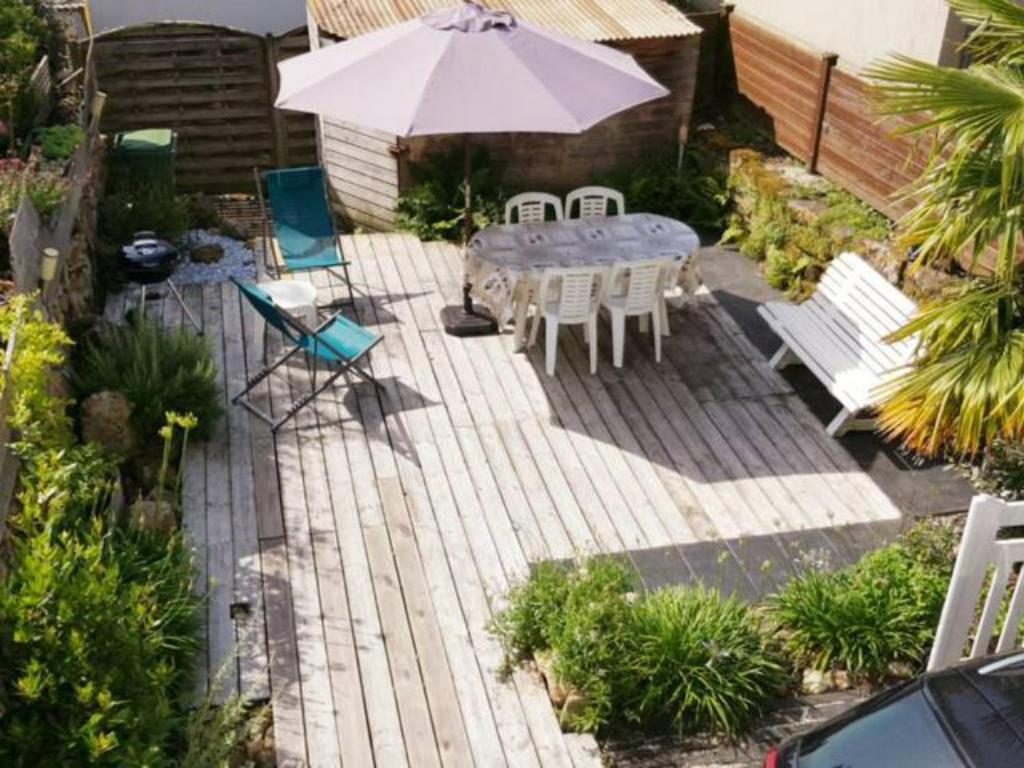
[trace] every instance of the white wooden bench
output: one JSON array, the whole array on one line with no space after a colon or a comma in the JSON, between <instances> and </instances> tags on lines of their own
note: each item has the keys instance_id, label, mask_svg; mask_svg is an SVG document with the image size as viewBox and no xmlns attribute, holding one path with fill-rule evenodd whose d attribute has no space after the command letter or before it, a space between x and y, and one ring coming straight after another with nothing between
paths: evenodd
<instances>
[{"instance_id":1,"label":"white wooden bench","mask_svg":"<svg viewBox=\"0 0 1024 768\"><path fill-rule=\"evenodd\" d=\"M827 427L828 435L839 436L852 429L873 429L875 420L865 415L878 404L880 385L911 364L916 351L916 340L911 339L894 343L883 341L889 334L903 326L916 312L917 306L855 253L843 253L828 266L812 297L803 303L771 302L761 305L758 311L784 343L770 361L777 370L800 362L808 367L844 407Z\"/></svg>"}]
</instances>

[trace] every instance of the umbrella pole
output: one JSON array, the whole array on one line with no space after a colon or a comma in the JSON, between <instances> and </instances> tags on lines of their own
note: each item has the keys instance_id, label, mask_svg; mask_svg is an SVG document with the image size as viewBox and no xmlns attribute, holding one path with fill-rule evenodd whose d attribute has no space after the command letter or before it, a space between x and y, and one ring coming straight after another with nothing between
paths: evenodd
<instances>
[{"instance_id":1,"label":"umbrella pole","mask_svg":"<svg viewBox=\"0 0 1024 768\"><path fill-rule=\"evenodd\" d=\"M461 337L493 334L498 331L497 322L486 309L474 307L471 296L472 285L469 281L468 270L468 246L473 233L473 203L471 139L470 134L465 134L463 138L464 164L464 187L465 191L463 223L464 275L463 300L461 305L451 305L444 308L441 313L443 324L446 332L451 335Z\"/></svg>"},{"instance_id":2,"label":"umbrella pole","mask_svg":"<svg viewBox=\"0 0 1024 768\"><path fill-rule=\"evenodd\" d=\"M471 296L471 286L468 273L468 249L473 227L472 161L471 142L469 134L465 134L463 138L464 166L464 195L463 236L464 266L463 306L466 313L473 313L473 306Z\"/></svg>"}]
</instances>

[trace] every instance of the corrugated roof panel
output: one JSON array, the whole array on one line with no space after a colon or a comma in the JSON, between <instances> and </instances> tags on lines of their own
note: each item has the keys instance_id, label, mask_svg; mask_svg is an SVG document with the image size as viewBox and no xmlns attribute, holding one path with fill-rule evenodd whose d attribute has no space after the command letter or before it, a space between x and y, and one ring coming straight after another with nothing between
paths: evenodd
<instances>
[{"instance_id":1,"label":"corrugated roof panel","mask_svg":"<svg viewBox=\"0 0 1024 768\"><path fill-rule=\"evenodd\" d=\"M686 18L682 12L663 0L479 0L484 6L511 11L517 18L570 35L591 40L606 41L650 37L679 37L698 34L700 29ZM315 20L321 29L337 37L349 38L420 16L429 12L454 5L459 0L310 0L309 4Z\"/></svg>"}]
</instances>

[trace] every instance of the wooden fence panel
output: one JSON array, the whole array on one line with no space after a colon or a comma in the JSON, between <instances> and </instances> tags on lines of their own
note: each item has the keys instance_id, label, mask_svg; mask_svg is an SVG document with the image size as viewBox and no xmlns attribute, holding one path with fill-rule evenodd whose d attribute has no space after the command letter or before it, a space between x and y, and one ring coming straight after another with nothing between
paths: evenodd
<instances>
[{"instance_id":1,"label":"wooden fence panel","mask_svg":"<svg viewBox=\"0 0 1024 768\"><path fill-rule=\"evenodd\" d=\"M890 217L896 218L906 211L906 204L897 203L894 197L899 190L917 178L925 167L926 155L916 138L894 134L902 123L890 120L882 121L873 114L867 84L862 80L845 72L835 71L832 76L824 112L818 171Z\"/></svg>"},{"instance_id":2,"label":"wooden fence panel","mask_svg":"<svg viewBox=\"0 0 1024 768\"><path fill-rule=\"evenodd\" d=\"M729 32L734 58L738 92L767 114L777 143L800 160L891 218L898 218L909 206L895 199L897 192L919 176L925 165L927 144L914 137L901 136L894 133L905 121L879 119L874 112L867 83L863 79L834 67L838 59L832 54L805 49L738 12L729 16Z\"/></svg>"},{"instance_id":3,"label":"wooden fence panel","mask_svg":"<svg viewBox=\"0 0 1024 768\"><path fill-rule=\"evenodd\" d=\"M772 122L775 141L793 155L806 162L812 158L815 133L815 117L819 108L820 56L764 29L741 14L734 13L730 18L730 36L739 93L765 112Z\"/></svg>"},{"instance_id":4,"label":"wooden fence panel","mask_svg":"<svg viewBox=\"0 0 1024 768\"><path fill-rule=\"evenodd\" d=\"M272 107L276 91L276 63L307 49L305 32L296 33L277 39L260 37L232 30L201 25L163 24L111 33L96 40L96 63L100 87L109 94L102 127L108 133L155 127L173 128L178 133L177 182L181 189L217 192L252 191L252 167L275 167L316 163L314 119L308 115L281 113Z\"/></svg>"}]
</instances>

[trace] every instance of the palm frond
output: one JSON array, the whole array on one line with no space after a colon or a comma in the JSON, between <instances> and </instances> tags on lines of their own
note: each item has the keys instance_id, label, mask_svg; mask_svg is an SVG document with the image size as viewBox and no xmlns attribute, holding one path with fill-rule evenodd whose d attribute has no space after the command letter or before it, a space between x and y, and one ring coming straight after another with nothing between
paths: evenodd
<instances>
[{"instance_id":1,"label":"palm frond","mask_svg":"<svg viewBox=\"0 0 1024 768\"><path fill-rule=\"evenodd\" d=\"M949 5L964 22L974 29L965 46L976 60L1010 63L1019 63L1024 60L1024 6L1015 0L949 0Z\"/></svg>"}]
</instances>

